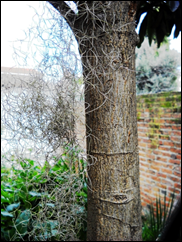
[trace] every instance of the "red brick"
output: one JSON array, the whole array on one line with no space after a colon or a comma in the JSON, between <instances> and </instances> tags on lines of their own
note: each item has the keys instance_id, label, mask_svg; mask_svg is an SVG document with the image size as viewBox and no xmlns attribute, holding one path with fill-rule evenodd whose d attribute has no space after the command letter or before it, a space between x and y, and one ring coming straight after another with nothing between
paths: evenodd
<instances>
[{"instance_id":1,"label":"red brick","mask_svg":"<svg viewBox=\"0 0 182 242\"><path fill-rule=\"evenodd\" d=\"M146 159L141 157L140 156L140 161L146 161Z\"/></svg>"},{"instance_id":2,"label":"red brick","mask_svg":"<svg viewBox=\"0 0 182 242\"><path fill-rule=\"evenodd\" d=\"M156 150L153 151L154 154L164 156L171 157L171 154L168 154L168 153Z\"/></svg>"},{"instance_id":3,"label":"red brick","mask_svg":"<svg viewBox=\"0 0 182 242\"><path fill-rule=\"evenodd\" d=\"M145 147L148 146L144 143L139 142L138 146L141 147Z\"/></svg>"},{"instance_id":4,"label":"red brick","mask_svg":"<svg viewBox=\"0 0 182 242\"><path fill-rule=\"evenodd\" d=\"M157 176L165 178L168 176L164 175L166 174L160 173L158 171Z\"/></svg>"},{"instance_id":5,"label":"red brick","mask_svg":"<svg viewBox=\"0 0 182 242\"><path fill-rule=\"evenodd\" d=\"M148 108L147 110L145 107L144 112L149 113L150 112Z\"/></svg>"},{"instance_id":6,"label":"red brick","mask_svg":"<svg viewBox=\"0 0 182 242\"><path fill-rule=\"evenodd\" d=\"M169 176L170 180L171 180L177 183L181 183L181 179L174 177L171 176L170 178Z\"/></svg>"},{"instance_id":7,"label":"red brick","mask_svg":"<svg viewBox=\"0 0 182 242\"><path fill-rule=\"evenodd\" d=\"M155 149L159 146L157 145L150 144L146 146L149 148L154 149Z\"/></svg>"},{"instance_id":8,"label":"red brick","mask_svg":"<svg viewBox=\"0 0 182 242\"><path fill-rule=\"evenodd\" d=\"M146 198L143 198L144 202L148 204L151 204L151 200Z\"/></svg>"},{"instance_id":9,"label":"red brick","mask_svg":"<svg viewBox=\"0 0 182 242\"><path fill-rule=\"evenodd\" d=\"M165 185L160 183L159 182L158 187L165 189L167 188L167 185Z\"/></svg>"},{"instance_id":10,"label":"red brick","mask_svg":"<svg viewBox=\"0 0 182 242\"><path fill-rule=\"evenodd\" d=\"M178 172L174 171L174 175L180 177L181 177L181 172Z\"/></svg>"},{"instance_id":11,"label":"red brick","mask_svg":"<svg viewBox=\"0 0 182 242\"><path fill-rule=\"evenodd\" d=\"M167 118L165 117L172 118L173 116L173 114L171 113L166 113L161 116L164 117Z\"/></svg>"},{"instance_id":12,"label":"red brick","mask_svg":"<svg viewBox=\"0 0 182 242\"><path fill-rule=\"evenodd\" d=\"M181 138L181 131L174 131L173 130L172 135L180 136Z\"/></svg>"},{"instance_id":13,"label":"red brick","mask_svg":"<svg viewBox=\"0 0 182 242\"><path fill-rule=\"evenodd\" d=\"M142 173L142 175L140 172L140 177L143 181L143 177L145 181L146 176L148 178L150 178L151 175L146 173Z\"/></svg>"},{"instance_id":14,"label":"red brick","mask_svg":"<svg viewBox=\"0 0 182 242\"><path fill-rule=\"evenodd\" d=\"M146 153L146 148L140 147L139 146L139 150L140 150ZM148 150L147 151L148 153Z\"/></svg>"},{"instance_id":15,"label":"red brick","mask_svg":"<svg viewBox=\"0 0 182 242\"><path fill-rule=\"evenodd\" d=\"M163 141L162 140L158 140L158 144L161 145L163 145Z\"/></svg>"},{"instance_id":16,"label":"red brick","mask_svg":"<svg viewBox=\"0 0 182 242\"><path fill-rule=\"evenodd\" d=\"M154 170L160 171L160 167L152 165L149 167Z\"/></svg>"},{"instance_id":17,"label":"red brick","mask_svg":"<svg viewBox=\"0 0 182 242\"><path fill-rule=\"evenodd\" d=\"M156 181L160 182L161 180L161 178L156 176L151 176L151 178L155 181Z\"/></svg>"},{"instance_id":18,"label":"red brick","mask_svg":"<svg viewBox=\"0 0 182 242\"><path fill-rule=\"evenodd\" d=\"M181 163L181 161L176 159L171 159L170 158L169 163L176 164L180 165Z\"/></svg>"},{"instance_id":19,"label":"red brick","mask_svg":"<svg viewBox=\"0 0 182 242\"><path fill-rule=\"evenodd\" d=\"M155 159L155 155L153 155L146 153L146 157L151 159Z\"/></svg>"},{"instance_id":20,"label":"red brick","mask_svg":"<svg viewBox=\"0 0 182 242\"><path fill-rule=\"evenodd\" d=\"M174 190L174 187L168 187L168 191L171 191L173 194ZM175 194L178 194L178 192L175 188Z\"/></svg>"},{"instance_id":21,"label":"red brick","mask_svg":"<svg viewBox=\"0 0 182 242\"><path fill-rule=\"evenodd\" d=\"M165 123L165 120L164 119L160 119L159 122L160 123Z\"/></svg>"},{"instance_id":22,"label":"red brick","mask_svg":"<svg viewBox=\"0 0 182 242\"><path fill-rule=\"evenodd\" d=\"M163 141L163 143L162 141L163 145L173 147L174 145L174 143L173 142Z\"/></svg>"},{"instance_id":23,"label":"red brick","mask_svg":"<svg viewBox=\"0 0 182 242\"><path fill-rule=\"evenodd\" d=\"M143 127L148 128L149 126L149 124L148 123L141 122L137 123L138 128L139 127Z\"/></svg>"},{"instance_id":24,"label":"red brick","mask_svg":"<svg viewBox=\"0 0 182 242\"><path fill-rule=\"evenodd\" d=\"M152 164L154 160L155 159L147 159L147 163Z\"/></svg>"},{"instance_id":25,"label":"red brick","mask_svg":"<svg viewBox=\"0 0 182 242\"><path fill-rule=\"evenodd\" d=\"M181 126L174 126L176 125L172 126L172 129L175 130L181 130Z\"/></svg>"},{"instance_id":26,"label":"red brick","mask_svg":"<svg viewBox=\"0 0 182 242\"><path fill-rule=\"evenodd\" d=\"M181 166L176 166L178 167L175 167L174 171L176 171L180 173L181 173Z\"/></svg>"},{"instance_id":27,"label":"red brick","mask_svg":"<svg viewBox=\"0 0 182 242\"><path fill-rule=\"evenodd\" d=\"M169 135L170 136L172 132L172 130L161 130L160 128L160 134L167 135Z\"/></svg>"},{"instance_id":28,"label":"red brick","mask_svg":"<svg viewBox=\"0 0 182 242\"><path fill-rule=\"evenodd\" d=\"M181 148L181 143L175 143L175 147L177 148Z\"/></svg>"},{"instance_id":29,"label":"red brick","mask_svg":"<svg viewBox=\"0 0 182 242\"><path fill-rule=\"evenodd\" d=\"M138 131L146 134L148 130L148 129L142 127L138 127Z\"/></svg>"},{"instance_id":30,"label":"red brick","mask_svg":"<svg viewBox=\"0 0 182 242\"><path fill-rule=\"evenodd\" d=\"M165 123L166 124L175 124L175 120L170 120L172 119L168 120L166 118Z\"/></svg>"},{"instance_id":31,"label":"red brick","mask_svg":"<svg viewBox=\"0 0 182 242\"><path fill-rule=\"evenodd\" d=\"M173 136L171 136L171 140L174 141L181 142L181 137Z\"/></svg>"},{"instance_id":32,"label":"red brick","mask_svg":"<svg viewBox=\"0 0 182 242\"><path fill-rule=\"evenodd\" d=\"M181 160L181 155L176 155L177 159Z\"/></svg>"},{"instance_id":33,"label":"red brick","mask_svg":"<svg viewBox=\"0 0 182 242\"><path fill-rule=\"evenodd\" d=\"M169 151L169 148L160 146L159 145L158 149L161 150Z\"/></svg>"},{"instance_id":34,"label":"red brick","mask_svg":"<svg viewBox=\"0 0 182 242\"><path fill-rule=\"evenodd\" d=\"M149 173L154 175L156 172L152 170L148 170L148 174Z\"/></svg>"},{"instance_id":35,"label":"red brick","mask_svg":"<svg viewBox=\"0 0 182 242\"><path fill-rule=\"evenodd\" d=\"M166 173L164 174L168 173L166 174L172 174L172 170L170 169L161 168L161 172Z\"/></svg>"},{"instance_id":36,"label":"red brick","mask_svg":"<svg viewBox=\"0 0 182 242\"><path fill-rule=\"evenodd\" d=\"M142 152L139 151L139 156L141 156L145 157L146 154Z\"/></svg>"},{"instance_id":37,"label":"red brick","mask_svg":"<svg viewBox=\"0 0 182 242\"><path fill-rule=\"evenodd\" d=\"M144 208L148 205L147 204L146 202L141 202L142 208Z\"/></svg>"},{"instance_id":38,"label":"red brick","mask_svg":"<svg viewBox=\"0 0 182 242\"><path fill-rule=\"evenodd\" d=\"M151 140L149 139L143 139L143 142L147 143L151 143Z\"/></svg>"},{"instance_id":39,"label":"red brick","mask_svg":"<svg viewBox=\"0 0 182 242\"><path fill-rule=\"evenodd\" d=\"M181 184L177 183L176 184L175 182L174 187L177 188L181 189Z\"/></svg>"},{"instance_id":40,"label":"red brick","mask_svg":"<svg viewBox=\"0 0 182 242\"><path fill-rule=\"evenodd\" d=\"M171 138L167 136L160 136L158 137L162 140L169 140Z\"/></svg>"},{"instance_id":41,"label":"red brick","mask_svg":"<svg viewBox=\"0 0 182 242\"><path fill-rule=\"evenodd\" d=\"M152 165L160 167L161 165L158 161L154 161L153 160Z\"/></svg>"},{"instance_id":42,"label":"red brick","mask_svg":"<svg viewBox=\"0 0 182 242\"><path fill-rule=\"evenodd\" d=\"M143 165L139 164L140 173L145 172L146 172L147 168L142 166Z\"/></svg>"},{"instance_id":43,"label":"red brick","mask_svg":"<svg viewBox=\"0 0 182 242\"><path fill-rule=\"evenodd\" d=\"M162 157L158 156L157 155L157 160L165 162L167 161L167 158Z\"/></svg>"},{"instance_id":44,"label":"red brick","mask_svg":"<svg viewBox=\"0 0 182 242\"><path fill-rule=\"evenodd\" d=\"M181 118L181 113L175 113L174 115L173 113L173 118L177 119Z\"/></svg>"},{"instance_id":45,"label":"red brick","mask_svg":"<svg viewBox=\"0 0 182 242\"><path fill-rule=\"evenodd\" d=\"M140 164L141 166L149 168L149 164L142 162L140 162Z\"/></svg>"},{"instance_id":46,"label":"red brick","mask_svg":"<svg viewBox=\"0 0 182 242\"><path fill-rule=\"evenodd\" d=\"M140 183L144 183L142 182L145 181L145 178L140 176Z\"/></svg>"},{"instance_id":47,"label":"red brick","mask_svg":"<svg viewBox=\"0 0 182 242\"><path fill-rule=\"evenodd\" d=\"M147 193L150 193L151 192L151 188L143 188L143 191Z\"/></svg>"},{"instance_id":48,"label":"red brick","mask_svg":"<svg viewBox=\"0 0 182 242\"><path fill-rule=\"evenodd\" d=\"M161 124L160 129L172 129L171 126L172 125L162 125Z\"/></svg>"},{"instance_id":49,"label":"red brick","mask_svg":"<svg viewBox=\"0 0 182 242\"><path fill-rule=\"evenodd\" d=\"M152 191L159 192L160 189L157 187L155 187L151 189L154 190Z\"/></svg>"},{"instance_id":50,"label":"red brick","mask_svg":"<svg viewBox=\"0 0 182 242\"><path fill-rule=\"evenodd\" d=\"M165 107L164 112L167 113L171 113L171 109L166 109Z\"/></svg>"},{"instance_id":51,"label":"red brick","mask_svg":"<svg viewBox=\"0 0 182 242\"><path fill-rule=\"evenodd\" d=\"M181 150L179 149L171 148L170 151L176 153L181 154Z\"/></svg>"},{"instance_id":52,"label":"red brick","mask_svg":"<svg viewBox=\"0 0 182 242\"><path fill-rule=\"evenodd\" d=\"M146 133L140 132L138 132L138 137L147 137Z\"/></svg>"},{"instance_id":53,"label":"red brick","mask_svg":"<svg viewBox=\"0 0 182 242\"><path fill-rule=\"evenodd\" d=\"M174 165L171 165L167 163L162 163L161 166L162 167L170 169L173 169Z\"/></svg>"},{"instance_id":54,"label":"red brick","mask_svg":"<svg viewBox=\"0 0 182 242\"><path fill-rule=\"evenodd\" d=\"M174 184L170 181L165 179L161 179L161 183L163 183L165 185L172 186Z\"/></svg>"}]
</instances>

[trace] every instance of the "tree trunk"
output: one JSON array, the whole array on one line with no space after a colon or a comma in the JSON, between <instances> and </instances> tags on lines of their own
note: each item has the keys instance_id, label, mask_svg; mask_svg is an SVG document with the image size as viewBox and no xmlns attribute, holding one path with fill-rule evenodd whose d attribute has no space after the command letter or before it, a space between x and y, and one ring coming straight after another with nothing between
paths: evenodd
<instances>
[{"instance_id":1,"label":"tree trunk","mask_svg":"<svg viewBox=\"0 0 182 242\"><path fill-rule=\"evenodd\" d=\"M141 210L139 180L139 164L138 145L137 124L136 101L135 64L135 49L137 36L135 30L135 18L137 1L78 1L78 14L76 15L72 12L65 14L67 7L63 2L51 3L56 7L60 5L59 9L61 13L69 23L77 39L82 60L85 85L85 99L86 121L88 165L88 206L87 241L120 241L141 240L141 234L142 230L141 221Z\"/></svg>"},{"instance_id":2,"label":"tree trunk","mask_svg":"<svg viewBox=\"0 0 182 242\"><path fill-rule=\"evenodd\" d=\"M85 82L86 131L87 135L88 173L88 204L87 241L118 241L141 240L141 210L139 180L139 164L138 145L137 124L136 101L135 64L135 54L136 38L134 18L136 10L136 4L130 1L116 1L101 3L102 2L92 1L89 6L90 11L85 19L84 24L82 18L82 36L79 40L80 53L82 57L83 71Z\"/></svg>"}]
</instances>

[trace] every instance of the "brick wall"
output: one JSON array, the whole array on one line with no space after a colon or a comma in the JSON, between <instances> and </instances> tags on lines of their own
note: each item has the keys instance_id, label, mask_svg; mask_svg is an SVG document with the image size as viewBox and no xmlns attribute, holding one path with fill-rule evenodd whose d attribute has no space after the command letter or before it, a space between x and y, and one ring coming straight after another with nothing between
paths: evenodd
<instances>
[{"instance_id":1,"label":"brick wall","mask_svg":"<svg viewBox=\"0 0 182 242\"><path fill-rule=\"evenodd\" d=\"M181 93L177 92L172 92L168 93L163 93L152 95L147 95L137 96L137 109L138 131L139 150L140 166L140 181L141 193L142 207L146 207L150 202L155 200L156 195L164 193L166 189L168 201L170 195L174 188L177 196L178 197L181 190Z\"/></svg>"}]
</instances>

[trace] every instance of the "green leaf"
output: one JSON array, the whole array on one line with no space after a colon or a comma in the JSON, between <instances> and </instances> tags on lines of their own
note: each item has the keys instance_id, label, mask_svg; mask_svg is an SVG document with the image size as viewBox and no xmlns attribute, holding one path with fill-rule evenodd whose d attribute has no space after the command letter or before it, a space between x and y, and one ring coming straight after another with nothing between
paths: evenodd
<instances>
[{"instance_id":1,"label":"green leaf","mask_svg":"<svg viewBox=\"0 0 182 242\"><path fill-rule=\"evenodd\" d=\"M39 193L33 191L30 191L29 193L30 195L36 197L34 196L40 197L41 197L41 195L43 194Z\"/></svg>"},{"instance_id":2,"label":"green leaf","mask_svg":"<svg viewBox=\"0 0 182 242\"><path fill-rule=\"evenodd\" d=\"M24 210L18 217L15 222L16 228L21 235L25 235L27 232L27 228L29 221L31 217L31 214L30 210Z\"/></svg>"},{"instance_id":3,"label":"green leaf","mask_svg":"<svg viewBox=\"0 0 182 242\"><path fill-rule=\"evenodd\" d=\"M82 192L77 193L79 192L76 192L76 195L79 196L87 197L87 194L81 191Z\"/></svg>"},{"instance_id":4,"label":"green leaf","mask_svg":"<svg viewBox=\"0 0 182 242\"><path fill-rule=\"evenodd\" d=\"M6 207L6 209L8 212L12 211L20 206L20 202L18 203L11 204Z\"/></svg>"},{"instance_id":5,"label":"green leaf","mask_svg":"<svg viewBox=\"0 0 182 242\"><path fill-rule=\"evenodd\" d=\"M52 203L46 203L47 206L51 207L55 207L56 206Z\"/></svg>"},{"instance_id":6,"label":"green leaf","mask_svg":"<svg viewBox=\"0 0 182 242\"><path fill-rule=\"evenodd\" d=\"M5 217L14 217L12 214L6 211L1 211L1 215Z\"/></svg>"},{"instance_id":7,"label":"green leaf","mask_svg":"<svg viewBox=\"0 0 182 242\"><path fill-rule=\"evenodd\" d=\"M34 166L34 161L29 159L26 159L31 166Z\"/></svg>"},{"instance_id":8,"label":"green leaf","mask_svg":"<svg viewBox=\"0 0 182 242\"><path fill-rule=\"evenodd\" d=\"M11 189L6 188L8 189L4 189L4 191L9 192L15 192Z\"/></svg>"}]
</instances>

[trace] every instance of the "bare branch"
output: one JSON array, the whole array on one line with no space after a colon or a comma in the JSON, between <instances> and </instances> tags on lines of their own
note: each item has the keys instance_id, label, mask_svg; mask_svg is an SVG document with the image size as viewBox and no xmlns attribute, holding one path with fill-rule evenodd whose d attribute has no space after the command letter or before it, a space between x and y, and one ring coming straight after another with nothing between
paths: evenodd
<instances>
[{"instance_id":1,"label":"bare branch","mask_svg":"<svg viewBox=\"0 0 182 242\"><path fill-rule=\"evenodd\" d=\"M73 29L74 21L75 21L76 15L72 9L63 1L47 1L55 8L56 8L65 19L71 28L72 29Z\"/></svg>"}]
</instances>

